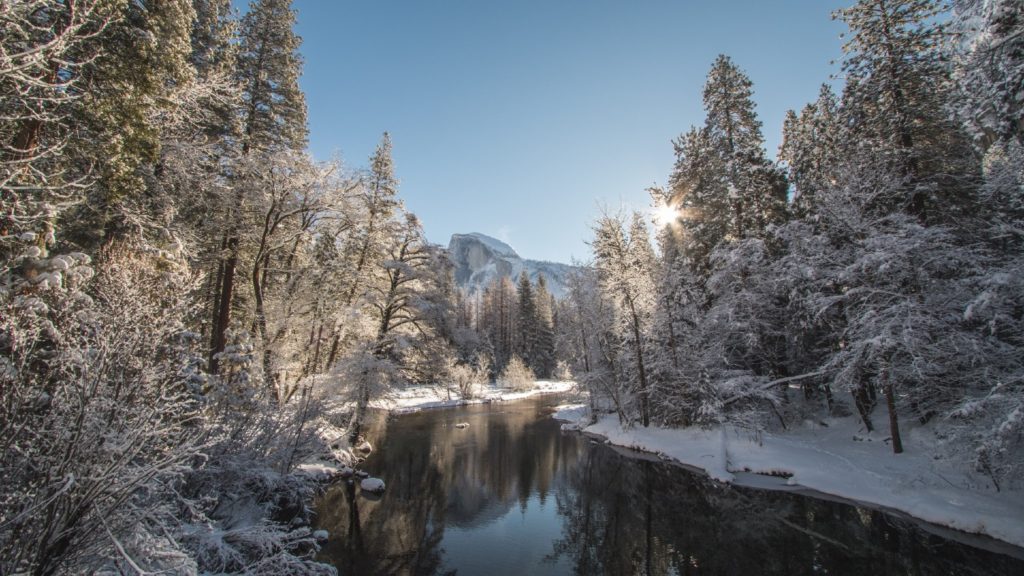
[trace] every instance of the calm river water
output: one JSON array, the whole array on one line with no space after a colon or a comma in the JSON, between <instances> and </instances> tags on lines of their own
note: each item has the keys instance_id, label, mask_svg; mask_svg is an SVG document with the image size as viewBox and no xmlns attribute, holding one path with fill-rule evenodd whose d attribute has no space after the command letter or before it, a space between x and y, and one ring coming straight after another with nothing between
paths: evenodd
<instances>
[{"instance_id":1,"label":"calm river water","mask_svg":"<svg viewBox=\"0 0 1024 576\"><path fill-rule=\"evenodd\" d=\"M318 525L331 533L319 559L336 565L341 575L558 575L785 574L890 575L921 574L1024 575L1024 551L1003 548L1007 555L947 540L908 522L874 510L795 494L722 485L673 465L632 456L573 432L564 432L549 414L558 397L535 399L375 418L366 436L376 447L362 468L386 481L388 490L381 498L361 494L358 488L339 481L318 502ZM458 422L469 422L468 429L455 428Z\"/></svg>"}]
</instances>

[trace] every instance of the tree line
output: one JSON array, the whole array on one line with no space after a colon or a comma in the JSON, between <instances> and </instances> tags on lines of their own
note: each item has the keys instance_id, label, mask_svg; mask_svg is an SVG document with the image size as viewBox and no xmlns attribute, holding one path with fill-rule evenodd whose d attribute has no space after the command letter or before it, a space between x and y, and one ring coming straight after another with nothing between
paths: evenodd
<instances>
[{"instance_id":1,"label":"tree line","mask_svg":"<svg viewBox=\"0 0 1024 576\"><path fill-rule=\"evenodd\" d=\"M573 350L573 371L599 404L614 410L626 424L709 425L728 423L755 430L788 427L827 415L856 415L866 431L880 430L896 453L903 451L901 429L909 421L933 424L941 453L977 471L990 488L1019 487L1024 429L1024 296L1022 248L1024 178L1024 6L1011 0L860 0L832 16L847 25L841 65L842 93L824 84L816 101L786 115L778 163L768 160L749 77L726 55L714 61L702 93L706 119L674 140L676 163L666 185L649 190L655 207L672 218L657 223L653 239L642 214L604 216L594 224L593 263L572 280L561 340Z\"/></svg>"}]
</instances>

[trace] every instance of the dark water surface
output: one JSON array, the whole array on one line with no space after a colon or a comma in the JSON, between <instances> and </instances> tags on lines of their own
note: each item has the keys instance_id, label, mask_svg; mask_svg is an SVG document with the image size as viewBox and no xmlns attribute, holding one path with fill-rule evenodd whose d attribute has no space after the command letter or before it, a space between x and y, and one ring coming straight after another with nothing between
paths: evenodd
<instances>
[{"instance_id":1,"label":"dark water surface","mask_svg":"<svg viewBox=\"0 0 1024 576\"><path fill-rule=\"evenodd\" d=\"M319 559L336 565L341 575L558 575L785 574L889 575L920 574L1024 575L1024 560L950 541L882 512L795 494L722 485L673 465L632 456L572 432L560 432L559 424L548 416L558 397L423 412L395 417L376 416L366 436L376 448L362 468L386 481L388 491L380 498L361 494L359 488L339 481L318 502L318 525L331 533ZM469 429L456 429L458 422L469 422Z\"/></svg>"}]
</instances>

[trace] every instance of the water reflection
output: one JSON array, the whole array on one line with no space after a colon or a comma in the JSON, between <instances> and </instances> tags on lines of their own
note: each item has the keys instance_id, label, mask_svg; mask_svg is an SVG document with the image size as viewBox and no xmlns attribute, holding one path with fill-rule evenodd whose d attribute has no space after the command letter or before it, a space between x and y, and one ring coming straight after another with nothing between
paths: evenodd
<instances>
[{"instance_id":1,"label":"water reflection","mask_svg":"<svg viewBox=\"0 0 1024 576\"><path fill-rule=\"evenodd\" d=\"M788 494L724 486L658 461L640 460L572 433L561 434L557 423L542 415L550 399L429 412L373 421L367 436L379 448L364 464L367 470L388 482L388 492L378 500L365 497L356 487L339 484L328 491L318 504L319 524L332 534L320 558L334 563L342 574L518 574L1024 574L1024 562L941 539L879 512ZM455 429L455 422L470 422L468 429Z\"/></svg>"}]
</instances>

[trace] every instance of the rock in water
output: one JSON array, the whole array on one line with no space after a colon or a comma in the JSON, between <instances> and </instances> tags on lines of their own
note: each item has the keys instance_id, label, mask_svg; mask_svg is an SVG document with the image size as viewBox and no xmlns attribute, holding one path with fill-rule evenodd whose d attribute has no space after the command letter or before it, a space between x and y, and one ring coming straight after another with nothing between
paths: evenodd
<instances>
[{"instance_id":1,"label":"rock in water","mask_svg":"<svg viewBox=\"0 0 1024 576\"><path fill-rule=\"evenodd\" d=\"M383 493L385 489L385 485L384 481L378 478L371 478L373 477L361 480L360 485L361 489L365 491L377 494Z\"/></svg>"},{"instance_id":2,"label":"rock in water","mask_svg":"<svg viewBox=\"0 0 1024 576\"><path fill-rule=\"evenodd\" d=\"M465 422L463 422L455 424L455 428L460 429L464 429L469 427L469 423Z\"/></svg>"},{"instance_id":3,"label":"rock in water","mask_svg":"<svg viewBox=\"0 0 1024 576\"><path fill-rule=\"evenodd\" d=\"M358 454L364 456L369 455L373 449L371 444L361 435L357 439L353 451Z\"/></svg>"}]
</instances>

